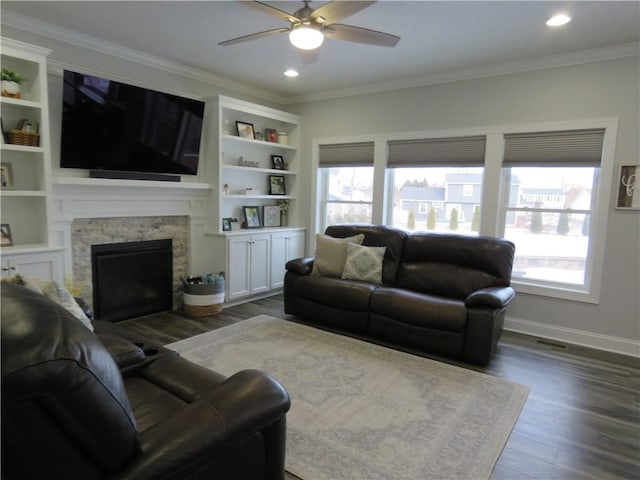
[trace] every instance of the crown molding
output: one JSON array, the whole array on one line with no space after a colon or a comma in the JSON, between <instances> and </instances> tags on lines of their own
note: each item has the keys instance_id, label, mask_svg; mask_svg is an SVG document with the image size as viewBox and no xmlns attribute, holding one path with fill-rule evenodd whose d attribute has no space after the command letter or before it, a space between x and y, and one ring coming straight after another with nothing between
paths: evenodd
<instances>
[{"instance_id":1,"label":"crown molding","mask_svg":"<svg viewBox=\"0 0 640 480\"><path fill-rule=\"evenodd\" d=\"M281 104L285 103L286 97L228 78L199 69L133 49L121 45L108 42L89 35L78 32L9 11L2 11L2 24L35 34L45 36L66 43L98 52L171 73L183 76L222 88Z\"/></svg>"},{"instance_id":2,"label":"crown molding","mask_svg":"<svg viewBox=\"0 0 640 480\"><path fill-rule=\"evenodd\" d=\"M313 102L359 95L363 95L447 83L512 74L602 61L635 56L640 56L640 43L629 43L596 49L586 50L562 54L547 56L464 69L446 71L425 76L396 80L389 82L365 85L352 88L338 89L287 97L286 102L288 104Z\"/></svg>"}]
</instances>

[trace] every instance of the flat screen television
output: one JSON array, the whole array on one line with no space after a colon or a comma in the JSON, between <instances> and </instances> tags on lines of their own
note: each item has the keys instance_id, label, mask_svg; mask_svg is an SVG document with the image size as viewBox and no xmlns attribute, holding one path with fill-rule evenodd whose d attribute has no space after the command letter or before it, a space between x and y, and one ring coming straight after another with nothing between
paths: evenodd
<instances>
[{"instance_id":1,"label":"flat screen television","mask_svg":"<svg viewBox=\"0 0 640 480\"><path fill-rule=\"evenodd\" d=\"M204 102L125 84L106 79L65 70L64 75L60 164L62 168L74 168L107 171L197 175L204 111Z\"/></svg>"}]
</instances>

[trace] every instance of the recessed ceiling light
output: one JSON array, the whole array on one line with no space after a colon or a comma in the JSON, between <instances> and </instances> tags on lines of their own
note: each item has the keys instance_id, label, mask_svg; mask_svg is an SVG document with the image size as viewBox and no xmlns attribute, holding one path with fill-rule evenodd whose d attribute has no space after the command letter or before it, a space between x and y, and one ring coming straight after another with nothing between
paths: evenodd
<instances>
[{"instance_id":1,"label":"recessed ceiling light","mask_svg":"<svg viewBox=\"0 0 640 480\"><path fill-rule=\"evenodd\" d=\"M299 72L294 69L289 69L284 72L284 74L285 76L293 78L299 76Z\"/></svg>"},{"instance_id":2,"label":"recessed ceiling light","mask_svg":"<svg viewBox=\"0 0 640 480\"><path fill-rule=\"evenodd\" d=\"M547 20L546 24L549 26L559 26L564 25L570 22L571 21L571 17L563 13L555 15L548 20Z\"/></svg>"}]
</instances>

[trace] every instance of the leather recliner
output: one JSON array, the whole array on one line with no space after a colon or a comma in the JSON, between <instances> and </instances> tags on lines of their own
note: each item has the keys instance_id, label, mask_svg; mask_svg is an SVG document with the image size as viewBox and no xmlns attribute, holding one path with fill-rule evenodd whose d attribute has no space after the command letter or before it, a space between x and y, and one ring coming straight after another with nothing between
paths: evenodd
<instances>
[{"instance_id":1,"label":"leather recliner","mask_svg":"<svg viewBox=\"0 0 640 480\"><path fill-rule=\"evenodd\" d=\"M1 327L2 375L2 479L21 479L129 479L133 480L188 479L282 479L284 475L286 413L291 405L287 392L277 381L265 373L253 370L242 371L228 378L192 363L169 350L160 348L142 350L124 337L118 340L117 329L104 334L94 334L67 311L44 296L17 285L2 284L2 323ZM109 350L99 336L109 343L121 347Z\"/></svg>"}]
</instances>

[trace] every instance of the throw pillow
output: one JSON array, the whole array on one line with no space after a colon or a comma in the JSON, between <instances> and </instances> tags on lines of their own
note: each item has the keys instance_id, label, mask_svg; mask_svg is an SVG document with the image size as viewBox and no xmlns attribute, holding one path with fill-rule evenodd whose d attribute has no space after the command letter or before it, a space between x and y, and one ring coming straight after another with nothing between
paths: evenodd
<instances>
[{"instance_id":1,"label":"throw pillow","mask_svg":"<svg viewBox=\"0 0 640 480\"><path fill-rule=\"evenodd\" d=\"M347 244L361 244L364 239L364 234L359 234L351 237L343 238L336 238L322 234L316 234L316 247L312 275L323 275L338 278L340 278L343 272L347 253Z\"/></svg>"},{"instance_id":2,"label":"throw pillow","mask_svg":"<svg viewBox=\"0 0 640 480\"><path fill-rule=\"evenodd\" d=\"M343 273L341 279L358 280L378 284L382 284L382 274L383 258L387 247L369 247L352 244L348 244L345 264Z\"/></svg>"},{"instance_id":3,"label":"throw pillow","mask_svg":"<svg viewBox=\"0 0 640 480\"><path fill-rule=\"evenodd\" d=\"M14 276L2 279L2 282L11 283L23 286L39 294L44 294L39 286L34 280L27 276L19 273L14 275Z\"/></svg>"},{"instance_id":4,"label":"throw pillow","mask_svg":"<svg viewBox=\"0 0 640 480\"><path fill-rule=\"evenodd\" d=\"M83 323L89 330L93 331L94 329L90 319L86 316L84 312L73 297L64 286L55 281L37 279L36 282L40 287L43 294L66 309Z\"/></svg>"}]
</instances>

